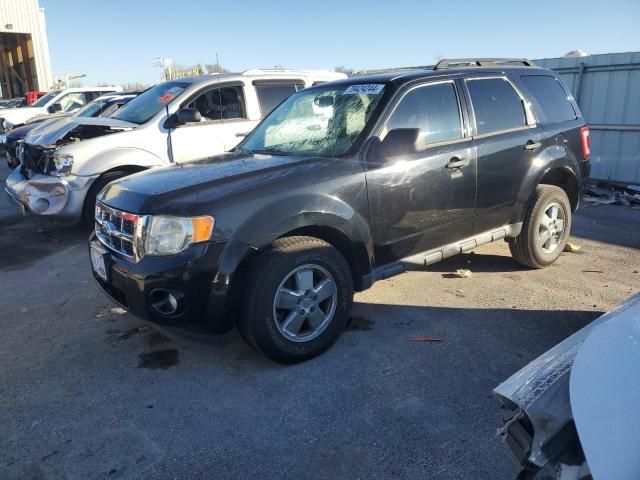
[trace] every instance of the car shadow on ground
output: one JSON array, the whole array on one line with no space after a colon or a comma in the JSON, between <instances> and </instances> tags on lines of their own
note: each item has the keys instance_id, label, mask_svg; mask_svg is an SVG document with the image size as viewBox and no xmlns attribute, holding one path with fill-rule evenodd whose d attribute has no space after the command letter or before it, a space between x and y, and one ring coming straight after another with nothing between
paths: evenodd
<instances>
[{"instance_id":1,"label":"car shadow on ground","mask_svg":"<svg viewBox=\"0 0 640 480\"><path fill-rule=\"evenodd\" d=\"M489 254L487 253L477 254L472 252L457 255L423 268L416 268L416 270L445 273L454 271L458 269L469 269L474 272L503 273L526 271L530 269L517 263L509 256Z\"/></svg>"},{"instance_id":2,"label":"car shadow on ground","mask_svg":"<svg viewBox=\"0 0 640 480\"><path fill-rule=\"evenodd\" d=\"M90 228L83 225L71 225L54 223L50 219L39 217L30 216L11 219L0 223L0 271L5 272L19 270L30 266L50 255L69 247L75 246L82 242L86 242L90 233Z\"/></svg>"}]
</instances>

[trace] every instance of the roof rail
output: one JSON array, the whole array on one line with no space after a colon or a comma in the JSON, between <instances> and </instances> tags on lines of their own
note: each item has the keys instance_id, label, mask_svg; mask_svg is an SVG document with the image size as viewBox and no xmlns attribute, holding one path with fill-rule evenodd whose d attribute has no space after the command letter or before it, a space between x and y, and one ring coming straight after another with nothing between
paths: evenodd
<instances>
[{"instance_id":1,"label":"roof rail","mask_svg":"<svg viewBox=\"0 0 640 480\"><path fill-rule=\"evenodd\" d=\"M361 76L379 74L410 71L419 70L431 70L434 66L407 66L405 67L395 67L382 69L366 70L359 71L354 73L354 76Z\"/></svg>"},{"instance_id":2,"label":"roof rail","mask_svg":"<svg viewBox=\"0 0 640 480\"><path fill-rule=\"evenodd\" d=\"M242 72L241 71L241 75L249 75L272 74L317 74L336 73L329 70L309 70L299 69L301 70L293 69L250 69Z\"/></svg>"},{"instance_id":3,"label":"roof rail","mask_svg":"<svg viewBox=\"0 0 640 480\"><path fill-rule=\"evenodd\" d=\"M449 68L453 65L460 66L494 67L505 63L522 63L524 66L535 67L535 63L528 59L524 58L458 58L456 59L443 59L438 62L433 69L438 70Z\"/></svg>"}]
</instances>

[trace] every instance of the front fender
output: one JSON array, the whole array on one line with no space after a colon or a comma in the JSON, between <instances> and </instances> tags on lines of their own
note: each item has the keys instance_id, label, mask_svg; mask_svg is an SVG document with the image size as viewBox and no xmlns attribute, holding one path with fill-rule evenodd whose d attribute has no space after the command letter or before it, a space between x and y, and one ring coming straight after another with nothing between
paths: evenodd
<instances>
[{"instance_id":1,"label":"front fender","mask_svg":"<svg viewBox=\"0 0 640 480\"><path fill-rule=\"evenodd\" d=\"M75 173L78 175L87 176L98 175L109 170L124 166L136 166L144 168L166 165L165 161L156 155L146 150L135 148L112 148L114 149L105 150L83 162Z\"/></svg>"},{"instance_id":2,"label":"front fender","mask_svg":"<svg viewBox=\"0 0 640 480\"><path fill-rule=\"evenodd\" d=\"M266 247L278 238L292 231L307 227L326 227L336 229L351 241L367 243L370 237L368 223L364 217L348 203L334 196L314 193L312 194L301 194L286 198L279 199L266 204L246 219L237 229L236 236L239 240L261 249Z\"/></svg>"}]
</instances>

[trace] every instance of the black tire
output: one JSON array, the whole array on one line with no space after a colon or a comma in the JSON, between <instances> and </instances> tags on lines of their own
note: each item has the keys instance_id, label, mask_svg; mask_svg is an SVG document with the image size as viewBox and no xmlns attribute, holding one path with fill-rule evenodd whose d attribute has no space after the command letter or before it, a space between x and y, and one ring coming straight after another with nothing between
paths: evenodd
<instances>
[{"instance_id":1,"label":"black tire","mask_svg":"<svg viewBox=\"0 0 640 480\"><path fill-rule=\"evenodd\" d=\"M538 269L546 267L556 261L563 251L570 234L572 218L572 209L567 195L563 189L553 185L538 185L529 202L525 213L522 231L518 236L508 240L511 253L515 261L527 267ZM544 249L539 237L542 217L551 205L559 205L564 223L563 230L558 236L556 245L551 252Z\"/></svg>"},{"instance_id":2,"label":"black tire","mask_svg":"<svg viewBox=\"0 0 640 480\"><path fill-rule=\"evenodd\" d=\"M85 225L92 228L94 226L95 208L96 198L98 194L106 185L115 180L131 174L131 172L119 171L111 171L113 172L108 172L96 179L90 188L85 199L82 216L82 220Z\"/></svg>"},{"instance_id":3,"label":"black tire","mask_svg":"<svg viewBox=\"0 0 640 480\"><path fill-rule=\"evenodd\" d=\"M353 281L348 263L337 249L328 243L317 238L302 236L292 236L276 240L268 251L256 258L248 275L248 279L238 323L238 329L248 343L271 359L279 363L290 364L301 362L316 356L328 349L343 332L349 320L353 299ZM306 341L295 341L287 338L282 330L283 319L278 320L274 317L281 314L274 305L277 292L283 282L297 269L310 267L329 275L326 279L333 280L335 295L328 299L331 306L335 306L333 316L326 315L327 321L323 329L317 329L317 336ZM312 326L310 335L314 335Z\"/></svg>"}]
</instances>

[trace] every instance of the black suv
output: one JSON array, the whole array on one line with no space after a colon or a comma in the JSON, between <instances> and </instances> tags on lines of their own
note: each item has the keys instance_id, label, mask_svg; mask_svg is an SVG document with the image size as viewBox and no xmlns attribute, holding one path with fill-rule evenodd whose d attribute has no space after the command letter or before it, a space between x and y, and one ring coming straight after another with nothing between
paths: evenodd
<instances>
[{"instance_id":1,"label":"black suv","mask_svg":"<svg viewBox=\"0 0 640 480\"><path fill-rule=\"evenodd\" d=\"M522 59L464 59L440 61L436 66L401 69L358 76L305 89L285 100L230 153L185 164L178 164L138 174L111 183L100 193L96 207L96 229L89 243L94 276L107 295L136 315L164 325L221 334L235 325L250 344L277 362L293 363L313 357L328 348L343 331L349 319L353 293L416 265L424 266L495 240L507 239L515 261L532 268L546 267L559 257L568 238L572 216L589 173L589 132L575 102L557 74Z\"/></svg>"}]
</instances>

